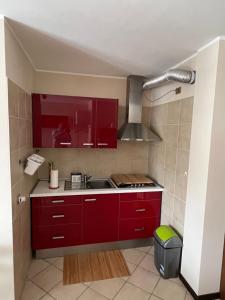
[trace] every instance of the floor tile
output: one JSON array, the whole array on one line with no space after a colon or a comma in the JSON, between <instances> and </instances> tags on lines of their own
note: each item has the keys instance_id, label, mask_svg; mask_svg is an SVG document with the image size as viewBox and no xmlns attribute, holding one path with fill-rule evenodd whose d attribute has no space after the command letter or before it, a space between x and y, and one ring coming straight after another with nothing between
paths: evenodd
<instances>
[{"instance_id":1,"label":"floor tile","mask_svg":"<svg viewBox=\"0 0 225 300\"><path fill-rule=\"evenodd\" d=\"M135 286L129 283L125 283L125 284L114 299L117 300L148 300L150 295L150 294Z\"/></svg>"},{"instance_id":2,"label":"floor tile","mask_svg":"<svg viewBox=\"0 0 225 300\"><path fill-rule=\"evenodd\" d=\"M21 300L37 300L41 298L45 293L43 290L38 287L33 283L31 281L27 281L25 284L25 286L22 295Z\"/></svg>"},{"instance_id":3,"label":"floor tile","mask_svg":"<svg viewBox=\"0 0 225 300\"><path fill-rule=\"evenodd\" d=\"M152 294L149 300L163 300L159 298L153 295Z\"/></svg>"},{"instance_id":4,"label":"floor tile","mask_svg":"<svg viewBox=\"0 0 225 300\"><path fill-rule=\"evenodd\" d=\"M95 291L90 288L88 288L79 298L79 300L104 300L108 299L106 298L102 295L101 295Z\"/></svg>"},{"instance_id":5,"label":"floor tile","mask_svg":"<svg viewBox=\"0 0 225 300\"><path fill-rule=\"evenodd\" d=\"M61 257L52 257L50 258L46 258L45 261L50 262L48 263L53 264Z\"/></svg>"},{"instance_id":6,"label":"floor tile","mask_svg":"<svg viewBox=\"0 0 225 300\"><path fill-rule=\"evenodd\" d=\"M133 273L137 266L138 265L133 264L129 262L126 262L128 268L131 274Z\"/></svg>"},{"instance_id":7,"label":"floor tile","mask_svg":"<svg viewBox=\"0 0 225 300\"><path fill-rule=\"evenodd\" d=\"M125 282L123 279L119 278L112 278L114 279L101 280L93 282L93 283L91 286L92 290L93 289L104 296L110 299L112 299L120 289Z\"/></svg>"},{"instance_id":8,"label":"floor tile","mask_svg":"<svg viewBox=\"0 0 225 300\"><path fill-rule=\"evenodd\" d=\"M49 291L49 294L58 300L73 300L80 296L84 291L88 287L82 284L78 284L64 285L63 284L61 281L58 285L56 285L53 289Z\"/></svg>"},{"instance_id":9,"label":"floor tile","mask_svg":"<svg viewBox=\"0 0 225 300\"><path fill-rule=\"evenodd\" d=\"M141 251L145 253L148 253L150 250L152 246L147 246L143 247L138 247L134 249Z\"/></svg>"},{"instance_id":10,"label":"floor tile","mask_svg":"<svg viewBox=\"0 0 225 300\"><path fill-rule=\"evenodd\" d=\"M136 286L141 288L145 290L150 293L152 292L158 281L160 277L157 275L142 268L138 267L131 276L128 280L128 282L130 282Z\"/></svg>"},{"instance_id":11,"label":"floor tile","mask_svg":"<svg viewBox=\"0 0 225 300\"><path fill-rule=\"evenodd\" d=\"M40 259L33 259L30 266L28 273L28 277L29 279L33 277L40 272L45 269L49 266L49 263L44 260Z\"/></svg>"},{"instance_id":12,"label":"floor tile","mask_svg":"<svg viewBox=\"0 0 225 300\"><path fill-rule=\"evenodd\" d=\"M46 294L46 295L39 299L42 300L56 300L53 298L48 294Z\"/></svg>"},{"instance_id":13,"label":"floor tile","mask_svg":"<svg viewBox=\"0 0 225 300\"><path fill-rule=\"evenodd\" d=\"M170 278L169 280L175 283L180 285L180 286L184 287L184 285L180 279L179 278L179 277L175 278Z\"/></svg>"},{"instance_id":14,"label":"floor tile","mask_svg":"<svg viewBox=\"0 0 225 300\"><path fill-rule=\"evenodd\" d=\"M161 278L153 292L153 294L165 300L184 300L185 298L186 293L186 289L183 287L169 280L166 280Z\"/></svg>"},{"instance_id":15,"label":"floor tile","mask_svg":"<svg viewBox=\"0 0 225 300\"><path fill-rule=\"evenodd\" d=\"M49 266L48 268L44 270L39 273L34 277L32 279L33 282L43 289L48 292L51 289L58 283L61 281L62 281L63 273L62 271L53 266Z\"/></svg>"},{"instance_id":16,"label":"floor tile","mask_svg":"<svg viewBox=\"0 0 225 300\"><path fill-rule=\"evenodd\" d=\"M194 300L194 299L191 294L187 291L186 295L185 300Z\"/></svg>"},{"instance_id":17,"label":"floor tile","mask_svg":"<svg viewBox=\"0 0 225 300\"><path fill-rule=\"evenodd\" d=\"M123 255L126 261L127 261L136 265L140 263L140 262L143 258L145 255L145 253L137 250L133 248L131 249L126 249L122 250Z\"/></svg>"},{"instance_id":18,"label":"floor tile","mask_svg":"<svg viewBox=\"0 0 225 300\"><path fill-rule=\"evenodd\" d=\"M64 259L63 257L60 257L56 259L53 264L55 266L59 269L63 271L63 267Z\"/></svg>"},{"instance_id":19,"label":"floor tile","mask_svg":"<svg viewBox=\"0 0 225 300\"><path fill-rule=\"evenodd\" d=\"M149 254L147 254L144 258L139 265L141 267L156 274L157 275L159 275L159 273L155 266L154 260L154 256L153 256Z\"/></svg>"},{"instance_id":20,"label":"floor tile","mask_svg":"<svg viewBox=\"0 0 225 300\"><path fill-rule=\"evenodd\" d=\"M154 246L152 246L148 253L154 256Z\"/></svg>"}]
</instances>

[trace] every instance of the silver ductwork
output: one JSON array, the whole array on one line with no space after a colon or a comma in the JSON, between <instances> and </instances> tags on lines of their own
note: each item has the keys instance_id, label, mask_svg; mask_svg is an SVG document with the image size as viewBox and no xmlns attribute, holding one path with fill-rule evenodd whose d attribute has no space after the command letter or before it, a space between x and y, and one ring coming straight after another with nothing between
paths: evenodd
<instances>
[{"instance_id":1,"label":"silver ductwork","mask_svg":"<svg viewBox=\"0 0 225 300\"><path fill-rule=\"evenodd\" d=\"M172 69L166 72L162 75L155 78L151 79L147 81L143 84L143 89L150 89L159 86L168 81L175 81L183 83L192 84L195 82L196 72L194 71L185 70L181 69Z\"/></svg>"},{"instance_id":2,"label":"silver ductwork","mask_svg":"<svg viewBox=\"0 0 225 300\"><path fill-rule=\"evenodd\" d=\"M126 120L124 124L119 131L119 135L118 136L120 140L125 141L146 141L150 142L157 141L161 141L161 138L154 133L142 123L142 103L141 99L143 91L143 85L146 79L145 77L133 75L127 76L127 95L126 116Z\"/></svg>"}]
</instances>

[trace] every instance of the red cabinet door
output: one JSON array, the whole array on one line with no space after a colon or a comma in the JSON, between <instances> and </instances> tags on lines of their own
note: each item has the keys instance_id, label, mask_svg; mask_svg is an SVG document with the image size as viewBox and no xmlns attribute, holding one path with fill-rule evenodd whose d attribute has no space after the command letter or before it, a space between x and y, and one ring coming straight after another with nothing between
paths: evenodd
<instances>
[{"instance_id":1,"label":"red cabinet door","mask_svg":"<svg viewBox=\"0 0 225 300\"><path fill-rule=\"evenodd\" d=\"M119 239L122 240L127 240L143 238L149 238L153 236L153 233L156 228L160 225L160 219L159 217L156 217L152 218L144 218L128 219L120 220L119 229Z\"/></svg>"},{"instance_id":2,"label":"red cabinet door","mask_svg":"<svg viewBox=\"0 0 225 300\"><path fill-rule=\"evenodd\" d=\"M124 202L120 202L120 219L136 218L151 217L160 216L161 205L161 201L157 199L156 200L136 201Z\"/></svg>"},{"instance_id":3,"label":"red cabinet door","mask_svg":"<svg viewBox=\"0 0 225 300\"><path fill-rule=\"evenodd\" d=\"M118 240L118 226L119 204L119 199L118 194L108 194L104 195L87 195L84 200L83 212L84 214L83 226L84 242L86 244L114 241Z\"/></svg>"},{"instance_id":4,"label":"red cabinet door","mask_svg":"<svg viewBox=\"0 0 225 300\"><path fill-rule=\"evenodd\" d=\"M81 224L59 224L61 225L48 226L44 226L36 227L32 228L32 249L36 250L37 249L42 249L62 247L72 246L82 244L82 233Z\"/></svg>"},{"instance_id":5,"label":"red cabinet door","mask_svg":"<svg viewBox=\"0 0 225 300\"><path fill-rule=\"evenodd\" d=\"M118 100L114 99L96 99L96 120L95 124L96 130L96 147L99 148L116 148L117 146L117 127L118 105Z\"/></svg>"},{"instance_id":6,"label":"red cabinet door","mask_svg":"<svg viewBox=\"0 0 225 300\"><path fill-rule=\"evenodd\" d=\"M71 97L65 96L61 96L38 94L33 94L32 97L33 124L33 146L43 148L53 148L74 147L75 143L74 142L74 101Z\"/></svg>"},{"instance_id":7,"label":"red cabinet door","mask_svg":"<svg viewBox=\"0 0 225 300\"><path fill-rule=\"evenodd\" d=\"M95 146L95 105L96 107L95 101L90 98L78 97L73 97L74 99L75 114L74 127L75 143L76 147L83 148L94 148Z\"/></svg>"}]
</instances>

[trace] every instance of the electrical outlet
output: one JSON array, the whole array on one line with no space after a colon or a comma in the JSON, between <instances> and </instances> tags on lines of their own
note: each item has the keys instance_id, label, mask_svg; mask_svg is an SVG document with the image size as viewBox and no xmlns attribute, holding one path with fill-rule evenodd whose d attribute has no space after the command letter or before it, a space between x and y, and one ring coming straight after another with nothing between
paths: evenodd
<instances>
[{"instance_id":1,"label":"electrical outlet","mask_svg":"<svg viewBox=\"0 0 225 300\"><path fill-rule=\"evenodd\" d=\"M180 94L181 92L181 87L179 87L175 89L175 94Z\"/></svg>"}]
</instances>

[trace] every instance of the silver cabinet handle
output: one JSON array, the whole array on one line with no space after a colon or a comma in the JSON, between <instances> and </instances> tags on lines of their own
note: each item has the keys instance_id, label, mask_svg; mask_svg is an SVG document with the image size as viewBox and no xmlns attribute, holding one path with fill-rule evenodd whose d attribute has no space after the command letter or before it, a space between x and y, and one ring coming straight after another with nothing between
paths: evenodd
<instances>
[{"instance_id":1,"label":"silver cabinet handle","mask_svg":"<svg viewBox=\"0 0 225 300\"><path fill-rule=\"evenodd\" d=\"M135 228L134 231L137 232L144 231L146 229L143 227L139 227L141 228Z\"/></svg>"},{"instance_id":2,"label":"silver cabinet handle","mask_svg":"<svg viewBox=\"0 0 225 300\"><path fill-rule=\"evenodd\" d=\"M83 201L88 202L93 202L97 200L94 198L88 198L90 199L86 199Z\"/></svg>"},{"instance_id":3,"label":"silver cabinet handle","mask_svg":"<svg viewBox=\"0 0 225 300\"><path fill-rule=\"evenodd\" d=\"M60 218L64 218L64 214L60 214L58 215L53 215L52 217L53 219Z\"/></svg>"},{"instance_id":4,"label":"silver cabinet handle","mask_svg":"<svg viewBox=\"0 0 225 300\"><path fill-rule=\"evenodd\" d=\"M71 145L73 143L69 142L60 142L60 145Z\"/></svg>"},{"instance_id":5,"label":"silver cabinet handle","mask_svg":"<svg viewBox=\"0 0 225 300\"><path fill-rule=\"evenodd\" d=\"M53 236L52 239L55 240L64 239L64 238L63 234L62 236Z\"/></svg>"},{"instance_id":6,"label":"silver cabinet handle","mask_svg":"<svg viewBox=\"0 0 225 300\"><path fill-rule=\"evenodd\" d=\"M108 146L108 143L97 143L98 146Z\"/></svg>"},{"instance_id":7,"label":"silver cabinet handle","mask_svg":"<svg viewBox=\"0 0 225 300\"><path fill-rule=\"evenodd\" d=\"M83 143L83 146L93 146L95 144L93 143Z\"/></svg>"},{"instance_id":8,"label":"silver cabinet handle","mask_svg":"<svg viewBox=\"0 0 225 300\"><path fill-rule=\"evenodd\" d=\"M64 203L64 200L52 200L51 202L55 204L56 203Z\"/></svg>"},{"instance_id":9,"label":"silver cabinet handle","mask_svg":"<svg viewBox=\"0 0 225 300\"><path fill-rule=\"evenodd\" d=\"M136 212L145 212L147 210L144 208L139 208L141 209L136 209Z\"/></svg>"}]
</instances>

